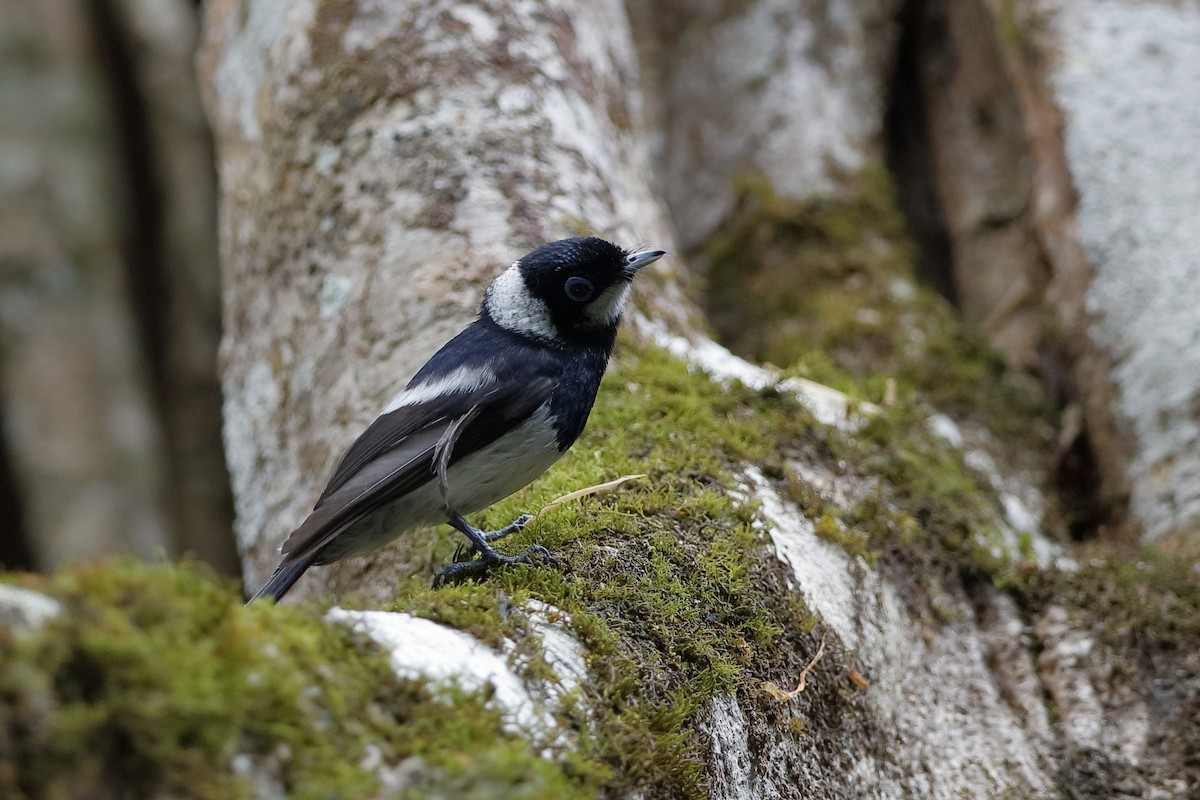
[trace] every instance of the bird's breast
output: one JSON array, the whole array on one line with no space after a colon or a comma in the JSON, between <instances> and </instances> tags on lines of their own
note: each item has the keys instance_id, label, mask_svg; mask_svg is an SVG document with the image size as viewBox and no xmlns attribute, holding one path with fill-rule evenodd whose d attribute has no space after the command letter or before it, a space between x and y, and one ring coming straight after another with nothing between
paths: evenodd
<instances>
[{"instance_id":1,"label":"bird's breast","mask_svg":"<svg viewBox=\"0 0 1200 800\"><path fill-rule=\"evenodd\" d=\"M447 481L451 502L460 513L472 514L510 495L532 482L561 457L555 423L551 413L551 404L547 402L540 407L524 422L481 449L456 461L447 471Z\"/></svg>"}]
</instances>

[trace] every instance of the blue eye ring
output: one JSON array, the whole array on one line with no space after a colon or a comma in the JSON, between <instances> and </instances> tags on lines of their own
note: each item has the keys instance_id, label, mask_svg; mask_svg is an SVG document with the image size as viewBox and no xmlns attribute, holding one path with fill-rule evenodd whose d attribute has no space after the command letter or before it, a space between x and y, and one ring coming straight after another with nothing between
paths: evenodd
<instances>
[{"instance_id":1,"label":"blue eye ring","mask_svg":"<svg viewBox=\"0 0 1200 800\"><path fill-rule=\"evenodd\" d=\"M585 278L577 276L572 276L565 281L564 290L568 298L576 302L585 302L591 299L595 291L593 284Z\"/></svg>"}]
</instances>

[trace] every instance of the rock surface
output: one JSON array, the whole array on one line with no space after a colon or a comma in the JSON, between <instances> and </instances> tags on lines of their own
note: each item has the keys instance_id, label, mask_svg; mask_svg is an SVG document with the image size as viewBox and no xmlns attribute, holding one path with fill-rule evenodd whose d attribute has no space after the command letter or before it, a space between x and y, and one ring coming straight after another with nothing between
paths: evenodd
<instances>
[{"instance_id":1,"label":"rock surface","mask_svg":"<svg viewBox=\"0 0 1200 800\"><path fill-rule=\"evenodd\" d=\"M1200 228L1194 223L1200 203L1200 165L1193 153L1200 128L1200 10L1190 3L1107 1L1043 3L1059 53L1048 79L1063 115L1066 164L1079 195L1076 210L1078 237L1094 277L1085 297L1091 341L1109 355L1115 414L1133 443L1125 472L1132 512L1150 540L1175 533L1194 537L1200 517L1200 432L1200 319L1195 292L1200 283Z\"/></svg>"}]
</instances>

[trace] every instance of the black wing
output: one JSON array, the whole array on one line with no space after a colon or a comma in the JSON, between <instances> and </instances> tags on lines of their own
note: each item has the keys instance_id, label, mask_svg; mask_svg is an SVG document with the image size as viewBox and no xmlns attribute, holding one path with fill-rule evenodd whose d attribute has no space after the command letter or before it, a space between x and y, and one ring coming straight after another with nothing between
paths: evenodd
<instances>
[{"instance_id":1,"label":"black wing","mask_svg":"<svg viewBox=\"0 0 1200 800\"><path fill-rule=\"evenodd\" d=\"M446 424L470 410L473 402L478 402L480 391L466 394L446 395L423 403L400 407L377 418L352 444L337 466L314 506L315 511L352 476L358 473L371 461L404 443L406 439L421 430Z\"/></svg>"},{"instance_id":2,"label":"black wing","mask_svg":"<svg viewBox=\"0 0 1200 800\"><path fill-rule=\"evenodd\" d=\"M560 378L562 366L542 348L523 341L485 319L477 319L434 354L415 375L405 388L412 389L435 383L461 369L487 369L501 382L512 381L526 384L529 380L542 377ZM488 391L489 383L476 390L452 392L424 403L401 407L376 419L353 443L333 472L314 509L368 463L402 442L408 436L424 427L461 416L480 400L480 393Z\"/></svg>"},{"instance_id":3,"label":"black wing","mask_svg":"<svg viewBox=\"0 0 1200 800\"><path fill-rule=\"evenodd\" d=\"M308 519L288 537L282 549L286 561L309 559L325 547L338 532L385 504L417 488L434 477L434 451L453 421L470 414L458 435L449 458L451 464L509 432L550 399L556 383L554 379L545 375L521 382L492 383L472 392L446 395L415 405L402 407L380 417L352 445Z\"/></svg>"}]
</instances>

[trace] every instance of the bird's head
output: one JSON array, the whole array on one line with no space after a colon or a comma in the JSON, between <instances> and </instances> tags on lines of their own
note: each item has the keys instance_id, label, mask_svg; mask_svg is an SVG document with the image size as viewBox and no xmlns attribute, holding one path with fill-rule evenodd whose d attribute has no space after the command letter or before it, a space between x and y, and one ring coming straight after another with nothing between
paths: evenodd
<instances>
[{"instance_id":1,"label":"bird's head","mask_svg":"<svg viewBox=\"0 0 1200 800\"><path fill-rule=\"evenodd\" d=\"M627 251L602 239L591 237L576 237L548 243L518 260L495 280L488 290L483 305L483 312L499 325L514 332L552 342L610 338L618 325L633 278L637 271L667 254L660 250Z\"/></svg>"}]
</instances>

